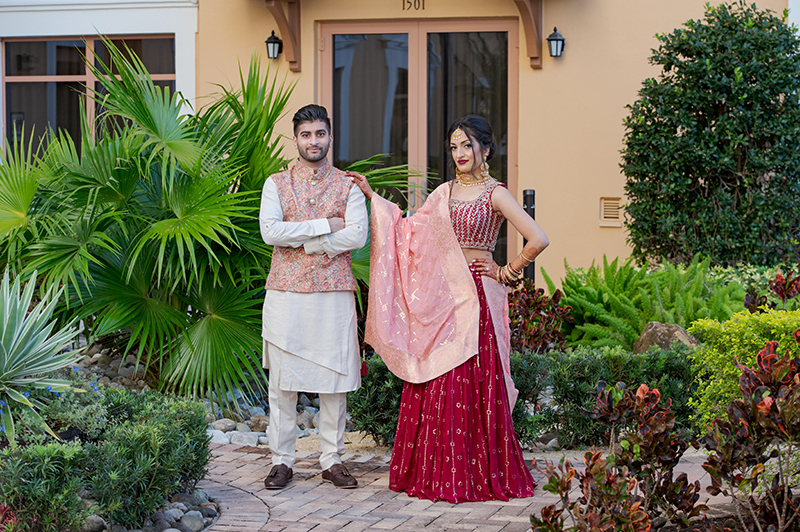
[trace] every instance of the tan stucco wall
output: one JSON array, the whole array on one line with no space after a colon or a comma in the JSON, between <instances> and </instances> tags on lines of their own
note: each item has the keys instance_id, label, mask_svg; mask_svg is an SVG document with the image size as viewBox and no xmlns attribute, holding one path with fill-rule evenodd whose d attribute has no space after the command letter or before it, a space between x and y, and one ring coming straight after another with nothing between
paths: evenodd
<instances>
[{"instance_id":1,"label":"tan stucco wall","mask_svg":"<svg viewBox=\"0 0 800 532\"><path fill-rule=\"evenodd\" d=\"M516 193L521 202L523 188L536 189L536 219L550 237L551 246L537 261L556 281L563 276L565 257L571 266L588 266L593 260L602 261L603 253L611 257L629 255L624 228L600 228L599 223L599 200L601 196L624 197L624 177L618 169L624 131L621 120L628 114L624 106L633 102L644 78L659 74L646 60L657 43L654 34L670 32L689 19L702 17L706 0L544 0L544 36L556 25L567 41L563 57L556 59L545 56L542 70L533 70L525 53L525 35L520 26L519 61L519 186ZM318 21L340 21L414 19L437 19L520 16L512 0L426 0L426 11L401 11L401 0L302 0L302 73L289 73L288 80L298 82L288 108L292 111L305 104L319 99ZM238 83L237 59L246 68L252 53L260 54L266 63L264 41L277 27L262 0L200 0L197 53L198 97L214 92L213 83L226 85ZM758 5L781 13L787 6L787 0L765 0ZM281 124L281 133L291 135L289 116ZM276 63L284 73L289 71L283 59Z\"/></svg>"}]
</instances>

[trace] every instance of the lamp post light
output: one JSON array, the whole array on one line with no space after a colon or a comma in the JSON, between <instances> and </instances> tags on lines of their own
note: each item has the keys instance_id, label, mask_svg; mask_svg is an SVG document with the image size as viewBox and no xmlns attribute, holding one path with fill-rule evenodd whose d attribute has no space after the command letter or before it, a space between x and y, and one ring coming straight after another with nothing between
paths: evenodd
<instances>
[{"instance_id":1,"label":"lamp post light","mask_svg":"<svg viewBox=\"0 0 800 532\"><path fill-rule=\"evenodd\" d=\"M559 57L561 56L565 46L565 39L561 34L557 32L557 28L554 27L554 31L547 39L549 48L549 52L551 57Z\"/></svg>"},{"instance_id":2,"label":"lamp post light","mask_svg":"<svg viewBox=\"0 0 800 532\"><path fill-rule=\"evenodd\" d=\"M282 40L276 36L274 30L273 30L270 37L265 41L267 49L267 55L269 59L277 59L279 55L282 51Z\"/></svg>"}]
</instances>

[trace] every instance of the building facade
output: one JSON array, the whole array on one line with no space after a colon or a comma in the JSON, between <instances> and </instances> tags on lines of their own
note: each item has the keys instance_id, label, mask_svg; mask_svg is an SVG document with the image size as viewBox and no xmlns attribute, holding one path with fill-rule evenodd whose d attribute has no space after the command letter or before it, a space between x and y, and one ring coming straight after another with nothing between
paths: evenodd
<instances>
[{"instance_id":1,"label":"building facade","mask_svg":"<svg viewBox=\"0 0 800 532\"><path fill-rule=\"evenodd\" d=\"M574 267L629 254L623 222L624 179L619 166L624 129L621 123L643 80L659 73L648 61L657 33L668 33L689 19L703 17L705 0L263 0L81 0L0 0L2 132L6 134L23 121L73 127L78 111L66 95L93 81L79 66L80 42L102 54L101 34L125 41L155 70L154 80L179 90L198 108L222 85L234 86L254 53L295 86L290 103L291 111L311 101L323 104L331 111L334 124L333 162L341 165L379 153L388 154L388 164L407 163L422 171L428 170L434 183L446 173L445 131L451 121L465 114L482 114L493 124L500 148L491 172L505 183L522 204L524 190L535 190L535 217L550 237L551 245L537 262L556 281L564 274L564 260ZM800 16L799 0L763 0L758 6L781 13L789 7L791 23ZM556 27L566 40L562 57L549 57L546 38ZM264 41L274 32L284 42L280 58L268 61ZM503 239L496 255L512 257L521 249L521 238ZM282 120L279 131L291 139L291 115ZM418 194L408 207L416 208L422 199Z\"/></svg>"}]
</instances>

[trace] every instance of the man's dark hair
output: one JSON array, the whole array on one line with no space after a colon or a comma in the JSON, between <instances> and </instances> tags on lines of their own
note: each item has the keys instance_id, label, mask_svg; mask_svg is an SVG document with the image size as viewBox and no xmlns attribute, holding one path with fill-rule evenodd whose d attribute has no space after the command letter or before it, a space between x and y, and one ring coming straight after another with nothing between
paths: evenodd
<instances>
[{"instance_id":1,"label":"man's dark hair","mask_svg":"<svg viewBox=\"0 0 800 532\"><path fill-rule=\"evenodd\" d=\"M311 122L322 121L326 126L329 135L331 132L331 123L326 108L315 104L309 104L299 109L292 118L294 135L296 136L299 126L304 123Z\"/></svg>"}]
</instances>

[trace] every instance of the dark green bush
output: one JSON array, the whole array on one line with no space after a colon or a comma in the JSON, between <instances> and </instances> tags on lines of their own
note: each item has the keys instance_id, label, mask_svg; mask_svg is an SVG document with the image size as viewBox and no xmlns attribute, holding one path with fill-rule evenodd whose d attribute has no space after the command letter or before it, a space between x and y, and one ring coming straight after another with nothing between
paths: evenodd
<instances>
[{"instance_id":1,"label":"dark green bush","mask_svg":"<svg viewBox=\"0 0 800 532\"><path fill-rule=\"evenodd\" d=\"M626 178L628 229L634 257L684 263L698 252L725 266L745 262L767 265L797 261L800 256L800 222L798 217L800 190L800 99L800 39L785 19L741 1L707 7L703 20L691 20L671 33L656 36L660 44L649 61L661 70L659 77L645 80L635 103L629 107L621 166Z\"/></svg>"},{"instance_id":2,"label":"dark green bush","mask_svg":"<svg viewBox=\"0 0 800 532\"><path fill-rule=\"evenodd\" d=\"M352 416L354 429L369 434L377 444L391 447L394 441L399 413L400 402L403 388L403 381L391 373L378 355L374 354L367 361L368 374L362 377L362 384L360 388L348 395L348 410Z\"/></svg>"},{"instance_id":3,"label":"dark green bush","mask_svg":"<svg viewBox=\"0 0 800 532\"><path fill-rule=\"evenodd\" d=\"M77 495L82 487L82 473L86 453L79 443L61 444L50 443L45 445L35 445L7 449L0 453L0 500L11 509L18 521L16 530L23 532L67 532L79 530L89 512Z\"/></svg>"},{"instance_id":4,"label":"dark green bush","mask_svg":"<svg viewBox=\"0 0 800 532\"><path fill-rule=\"evenodd\" d=\"M54 415L53 419L45 417L46 422L61 429L80 429L83 443L77 441L70 444L33 444L6 451L0 458L0 503L5 503L19 519L25 532L72 532L80 529L87 512L77 496L80 489L88 489L99 505L94 510L115 524L139 525L177 492L192 487L205 476L209 459L206 413L201 403L153 392L138 394L128 391L94 386L84 393L58 394L42 411ZM23 420L24 436L31 441L39 441L35 420Z\"/></svg>"},{"instance_id":5,"label":"dark green bush","mask_svg":"<svg viewBox=\"0 0 800 532\"><path fill-rule=\"evenodd\" d=\"M101 441L88 447L92 493L113 524L137 525L168 501L169 496L195 485L205 474L209 457L206 414L201 404L187 400L155 393L134 394L124 391L109 389L104 395L110 418L109 428Z\"/></svg>"},{"instance_id":6,"label":"dark green bush","mask_svg":"<svg viewBox=\"0 0 800 532\"><path fill-rule=\"evenodd\" d=\"M552 396L548 411L541 413L544 419L552 419L552 427L558 431L560 443L566 447L586 446L605 443L607 428L593 420L583 412L593 407L597 399L597 385L600 380L610 383L624 382L630 390L644 384L661 390L662 402L672 398L672 409L676 417L676 427L694 431L691 419L691 410L688 402L694 390L694 373L688 357L693 348L675 343L671 349L655 348L641 354L633 354L619 347L604 347L598 348L580 347L562 352L548 352L543 363L548 368L549 382L552 386Z\"/></svg>"}]
</instances>

